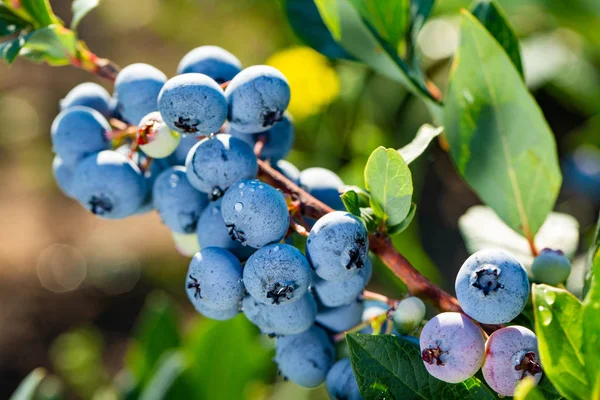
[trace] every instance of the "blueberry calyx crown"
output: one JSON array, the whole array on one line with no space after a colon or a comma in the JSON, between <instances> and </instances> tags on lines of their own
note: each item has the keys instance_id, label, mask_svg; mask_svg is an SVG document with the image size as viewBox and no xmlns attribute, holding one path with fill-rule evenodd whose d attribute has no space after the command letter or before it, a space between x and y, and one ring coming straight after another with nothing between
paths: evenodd
<instances>
[{"instance_id":1,"label":"blueberry calyx crown","mask_svg":"<svg viewBox=\"0 0 600 400\"><path fill-rule=\"evenodd\" d=\"M521 380L525 377L527 373L532 376L542 372L541 366L535 359L535 352L527 352L523 357L520 364L515 366L515 370L522 372Z\"/></svg>"},{"instance_id":2,"label":"blueberry calyx crown","mask_svg":"<svg viewBox=\"0 0 600 400\"><path fill-rule=\"evenodd\" d=\"M198 131L197 127L200 123L201 122L196 119L184 118L180 116L177 121L173 122L174 126L186 133L194 133Z\"/></svg>"},{"instance_id":3,"label":"blueberry calyx crown","mask_svg":"<svg viewBox=\"0 0 600 400\"><path fill-rule=\"evenodd\" d=\"M441 355L445 353L438 345L437 347L433 348L428 348L423 350L421 355L421 359L425 362L429 364L433 364L434 362L439 366L444 365L441 359Z\"/></svg>"},{"instance_id":4,"label":"blueberry calyx crown","mask_svg":"<svg viewBox=\"0 0 600 400\"><path fill-rule=\"evenodd\" d=\"M295 289L295 285L292 283L287 284L283 284L276 282L273 287L273 289L267 292L267 298L272 300L272 304L281 304L282 299L289 300L291 295Z\"/></svg>"},{"instance_id":5,"label":"blueberry calyx crown","mask_svg":"<svg viewBox=\"0 0 600 400\"><path fill-rule=\"evenodd\" d=\"M113 207L112 201L109 198L102 194L95 196L97 195L92 196L88 203L90 206L90 210L93 214L98 215L103 215L112 211Z\"/></svg>"},{"instance_id":6,"label":"blueberry calyx crown","mask_svg":"<svg viewBox=\"0 0 600 400\"><path fill-rule=\"evenodd\" d=\"M365 242L363 238L356 238L356 247L352 248L348 253L350 257L349 261L345 267L349 270L353 267L355 267L359 269L364 267L364 263L362 257L366 250L366 246Z\"/></svg>"},{"instance_id":7,"label":"blueberry calyx crown","mask_svg":"<svg viewBox=\"0 0 600 400\"><path fill-rule=\"evenodd\" d=\"M283 111L279 109L274 109L276 110L268 110L263 112L263 127L266 127L274 125L277 122L281 121L283 118Z\"/></svg>"},{"instance_id":8,"label":"blueberry calyx crown","mask_svg":"<svg viewBox=\"0 0 600 400\"><path fill-rule=\"evenodd\" d=\"M471 279L471 285L483 291L484 296L486 296L491 292L504 288L504 285L499 282L499 278L501 273L501 269L496 266L490 265L483 265L473 272Z\"/></svg>"},{"instance_id":9,"label":"blueberry calyx crown","mask_svg":"<svg viewBox=\"0 0 600 400\"><path fill-rule=\"evenodd\" d=\"M202 299L201 290L199 282L194 276L190 274L189 277L191 281L187 283L187 288L190 289L195 289L194 296L194 298L201 299Z\"/></svg>"},{"instance_id":10,"label":"blueberry calyx crown","mask_svg":"<svg viewBox=\"0 0 600 400\"><path fill-rule=\"evenodd\" d=\"M244 232L240 230L236 229L235 224L225 224L228 229L229 234L232 240L237 241L241 244L245 246L247 243L246 236Z\"/></svg>"}]
</instances>

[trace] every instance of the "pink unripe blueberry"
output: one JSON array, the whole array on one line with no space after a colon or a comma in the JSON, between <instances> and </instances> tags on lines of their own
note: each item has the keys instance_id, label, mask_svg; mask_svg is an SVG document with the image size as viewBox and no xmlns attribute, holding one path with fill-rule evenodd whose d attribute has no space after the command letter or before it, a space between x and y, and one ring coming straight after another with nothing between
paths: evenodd
<instances>
[{"instance_id":1,"label":"pink unripe blueberry","mask_svg":"<svg viewBox=\"0 0 600 400\"><path fill-rule=\"evenodd\" d=\"M506 396L513 396L515 388L522 379L528 376L532 376L536 384L541 380L542 370L540 365L536 335L530 330L521 326L510 326L498 330L491 335L486 343L485 360L482 369L483 375L488 385L499 394Z\"/></svg>"},{"instance_id":2,"label":"pink unripe blueberry","mask_svg":"<svg viewBox=\"0 0 600 400\"><path fill-rule=\"evenodd\" d=\"M485 347L485 341L481 329L468 317L460 313L452 312L440 313L430 320L424 327L421 333L420 340L421 357L428 372L433 376L445 382L454 383L461 382L473 376L479 369L483 363Z\"/></svg>"}]
</instances>

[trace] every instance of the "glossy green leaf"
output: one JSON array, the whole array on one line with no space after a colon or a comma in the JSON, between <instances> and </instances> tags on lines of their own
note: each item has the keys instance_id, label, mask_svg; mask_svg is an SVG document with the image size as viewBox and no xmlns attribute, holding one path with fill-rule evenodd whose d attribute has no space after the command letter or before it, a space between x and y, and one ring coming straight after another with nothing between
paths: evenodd
<instances>
[{"instance_id":1,"label":"glossy green leaf","mask_svg":"<svg viewBox=\"0 0 600 400\"><path fill-rule=\"evenodd\" d=\"M358 196L356 192L352 190L348 190L342 194L341 198L347 211L352 214L356 216L360 216L360 209L359 200Z\"/></svg>"},{"instance_id":2,"label":"glossy green leaf","mask_svg":"<svg viewBox=\"0 0 600 400\"><path fill-rule=\"evenodd\" d=\"M523 78L523 70L520 52L519 42L512 28L509 23L505 14L495 0L479 0L475 5L471 12L485 27L488 31L500 44L504 49Z\"/></svg>"},{"instance_id":3,"label":"glossy green leaf","mask_svg":"<svg viewBox=\"0 0 600 400\"><path fill-rule=\"evenodd\" d=\"M587 399L592 389L586 375L585 360L582 350L583 341L582 316L582 304L577 298L567 291L546 285L533 285L533 300L536 331L541 362L545 373L560 393L571 400Z\"/></svg>"},{"instance_id":4,"label":"glossy green leaf","mask_svg":"<svg viewBox=\"0 0 600 400\"><path fill-rule=\"evenodd\" d=\"M20 54L35 62L44 62L54 66L69 65L77 55L77 38L74 32L60 25L51 25L34 31L28 35L27 41Z\"/></svg>"},{"instance_id":5,"label":"glossy green leaf","mask_svg":"<svg viewBox=\"0 0 600 400\"><path fill-rule=\"evenodd\" d=\"M543 374L541 379L537 386L537 390L543 395L545 400L560 400L564 398L556 389L550 380L547 375ZM535 330L535 327L531 327L531 330Z\"/></svg>"},{"instance_id":6,"label":"glossy green leaf","mask_svg":"<svg viewBox=\"0 0 600 400\"><path fill-rule=\"evenodd\" d=\"M39 28L47 26L54 24L60 24L61 22L56 16L52 10L49 0L21 0L21 5L34 22L34 27Z\"/></svg>"},{"instance_id":7,"label":"glossy green leaf","mask_svg":"<svg viewBox=\"0 0 600 400\"><path fill-rule=\"evenodd\" d=\"M424 153L431 141L443 132L443 127L435 127L425 123L418 131L414 139L410 143L398 150L406 163L409 164Z\"/></svg>"},{"instance_id":8,"label":"glossy green leaf","mask_svg":"<svg viewBox=\"0 0 600 400\"><path fill-rule=\"evenodd\" d=\"M537 387L533 378L527 377L520 382L515 390L514 397L515 400L545 400L545 398L541 392Z\"/></svg>"},{"instance_id":9,"label":"glossy green leaf","mask_svg":"<svg viewBox=\"0 0 600 400\"><path fill-rule=\"evenodd\" d=\"M71 23L71 29L75 30L82 19L84 17L92 10L99 5L100 0L74 0L72 4L72 8L73 16Z\"/></svg>"},{"instance_id":10,"label":"glossy green leaf","mask_svg":"<svg viewBox=\"0 0 600 400\"><path fill-rule=\"evenodd\" d=\"M408 214L404 220L400 223L394 226L389 227L387 231L387 233L391 236L399 234L403 232L409 226L413 219L416 213L416 209L417 207L415 203L411 203L411 206Z\"/></svg>"},{"instance_id":11,"label":"glossy green leaf","mask_svg":"<svg viewBox=\"0 0 600 400\"><path fill-rule=\"evenodd\" d=\"M409 400L413 399L452 400L489 400L497 398L481 381L474 377L458 384L450 384L439 380L430 375L425 368L420 356L419 347L413 343L392 335L379 335L347 334L347 339L353 370L358 383L361 394L365 399L398 399Z\"/></svg>"},{"instance_id":12,"label":"glossy green leaf","mask_svg":"<svg viewBox=\"0 0 600 400\"><path fill-rule=\"evenodd\" d=\"M372 200L380 206L385 216L385 221L388 226L395 226L405 220L410 210L413 191L412 179L410 171L406 163L397 150L379 147L372 153L367 162L364 173L365 177L365 186L372 196Z\"/></svg>"},{"instance_id":13,"label":"glossy green leaf","mask_svg":"<svg viewBox=\"0 0 600 400\"><path fill-rule=\"evenodd\" d=\"M328 28L332 34L335 39L338 40L341 38L341 34L340 17L338 13L338 9L337 0L314 0L314 1L325 24Z\"/></svg>"},{"instance_id":14,"label":"glossy green leaf","mask_svg":"<svg viewBox=\"0 0 600 400\"><path fill-rule=\"evenodd\" d=\"M554 206L562 180L554 137L540 109L526 87L518 72L502 47L472 15L463 10L460 45L453 66L444 111L444 124L452 158L459 173L485 203L490 206L509 227L527 237L533 237Z\"/></svg>"},{"instance_id":15,"label":"glossy green leaf","mask_svg":"<svg viewBox=\"0 0 600 400\"><path fill-rule=\"evenodd\" d=\"M600 263L600 215L599 217L596 226L594 237L592 243L588 252L588 258L586 262L586 272L585 281L584 294L588 292L594 276L595 271L599 269Z\"/></svg>"},{"instance_id":16,"label":"glossy green leaf","mask_svg":"<svg viewBox=\"0 0 600 400\"><path fill-rule=\"evenodd\" d=\"M350 3L356 8L363 19L373 27L379 36L397 50L404 38L409 25L410 7L410 0L350 0Z\"/></svg>"},{"instance_id":17,"label":"glossy green leaf","mask_svg":"<svg viewBox=\"0 0 600 400\"><path fill-rule=\"evenodd\" d=\"M21 382L15 391L10 398L10 400L34 400L37 392L42 381L46 375L46 371L42 368L37 368L28 374L26 378Z\"/></svg>"},{"instance_id":18,"label":"glossy green leaf","mask_svg":"<svg viewBox=\"0 0 600 400\"><path fill-rule=\"evenodd\" d=\"M16 58L19 54L22 48L25 44L27 40L28 36L24 35L12 40L7 41L0 44L0 56L3 60L9 64L12 64Z\"/></svg>"},{"instance_id":19,"label":"glossy green leaf","mask_svg":"<svg viewBox=\"0 0 600 400\"><path fill-rule=\"evenodd\" d=\"M600 255L598 249L596 249L593 265L592 276L589 287L589 290L583 302L583 314L582 318L583 322L582 329L585 333L583 337L583 345L582 352L585 363L587 377L591 387L595 390L600 390ZM598 238L595 238L595 243L592 245L598 247Z\"/></svg>"},{"instance_id":20,"label":"glossy green leaf","mask_svg":"<svg viewBox=\"0 0 600 400\"><path fill-rule=\"evenodd\" d=\"M12 34L21 30L29 26L29 23L14 13L7 7L0 3L0 37Z\"/></svg>"},{"instance_id":21,"label":"glossy green leaf","mask_svg":"<svg viewBox=\"0 0 600 400\"><path fill-rule=\"evenodd\" d=\"M143 391L140 396L140 400L174 400L186 398L193 398L195 393L197 393L197 389L189 372L190 368L189 363L182 351L171 351L164 354L159 361L156 370Z\"/></svg>"},{"instance_id":22,"label":"glossy green leaf","mask_svg":"<svg viewBox=\"0 0 600 400\"><path fill-rule=\"evenodd\" d=\"M419 55L417 51L417 42L419 33L427 20L435 2L434 0L410 0L410 24L407 45L406 57L413 69L422 80L423 78L420 65Z\"/></svg>"}]
</instances>

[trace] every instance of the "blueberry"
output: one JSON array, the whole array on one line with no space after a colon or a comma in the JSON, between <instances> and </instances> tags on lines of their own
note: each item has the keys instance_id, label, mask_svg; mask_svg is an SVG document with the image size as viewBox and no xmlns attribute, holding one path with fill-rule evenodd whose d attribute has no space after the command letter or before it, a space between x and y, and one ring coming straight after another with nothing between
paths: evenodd
<instances>
[{"instance_id":1,"label":"blueberry","mask_svg":"<svg viewBox=\"0 0 600 400\"><path fill-rule=\"evenodd\" d=\"M175 76L167 81L158 95L158 108L166 123L171 129L186 134L202 134L206 135L217 132L220 130L227 117L227 103L223 91L215 81L206 75L193 73Z\"/></svg>"},{"instance_id":2,"label":"blueberry","mask_svg":"<svg viewBox=\"0 0 600 400\"><path fill-rule=\"evenodd\" d=\"M171 155L167 158L168 162L172 165L177 165L184 166L186 161L187 156L190 150L199 142L199 138L191 135L182 136L178 146Z\"/></svg>"},{"instance_id":3,"label":"blueberry","mask_svg":"<svg viewBox=\"0 0 600 400\"><path fill-rule=\"evenodd\" d=\"M181 136L178 132L171 130L165 123L159 112L152 112L140 120L139 129L140 135L138 139L139 147L146 155L155 159L161 159L167 157L175 151L179 144Z\"/></svg>"},{"instance_id":4,"label":"blueberry","mask_svg":"<svg viewBox=\"0 0 600 400\"><path fill-rule=\"evenodd\" d=\"M331 399L336 400L362 400L357 382L352 369L350 358L343 358L335 363L328 372L326 378L326 383L327 391Z\"/></svg>"},{"instance_id":5,"label":"blueberry","mask_svg":"<svg viewBox=\"0 0 600 400\"><path fill-rule=\"evenodd\" d=\"M267 304L282 304L297 301L306 294L311 281L311 269L305 257L299 250L292 246L284 244L271 244L263 247L254 253L245 264L243 278L246 289L251 296L258 301Z\"/></svg>"},{"instance_id":6,"label":"blueberry","mask_svg":"<svg viewBox=\"0 0 600 400\"><path fill-rule=\"evenodd\" d=\"M196 253L200 251L200 248L197 241L196 235L194 234L177 233L172 231L171 233L177 251L182 255L188 257L193 257Z\"/></svg>"},{"instance_id":7,"label":"blueberry","mask_svg":"<svg viewBox=\"0 0 600 400\"><path fill-rule=\"evenodd\" d=\"M110 219L123 218L135 214L146 199L147 191L146 180L137 166L125 156L114 151L106 150L87 157L76 166L72 184L72 191L74 196L84 207L100 217Z\"/></svg>"},{"instance_id":8,"label":"blueberry","mask_svg":"<svg viewBox=\"0 0 600 400\"><path fill-rule=\"evenodd\" d=\"M86 157L99 151L108 149L110 145L107 135L111 128L105 118L95 110L87 107L79 106L74 106L63 111L54 119L51 129L51 135L54 152L58 154L66 164L74 164Z\"/></svg>"},{"instance_id":9,"label":"blueberry","mask_svg":"<svg viewBox=\"0 0 600 400\"><path fill-rule=\"evenodd\" d=\"M485 342L481 328L465 315L454 312L445 312L433 317L424 327L421 333L420 340L421 357L428 372L436 378L449 383L459 383L473 376L480 368L484 360Z\"/></svg>"},{"instance_id":10,"label":"blueberry","mask_svg":"<svg viewBox=\"0 0 600 400\"><path fill-rule=\"evenodd\" d=\"M232 319L240 313L239 305L236 305L230 308L225 310L221 310L215 309L203 303L195 302L194 306L197 311L205 317L211 319L221 321Z\"/></svg>"},{"instance_id":11,"label":"blueberry","mask_svg":"<svg viewBox=\"0 0 600 400\"><path fill-rule=\"evenodd\" d=\"M283 118L284 113L290 101L290 88L287 80L279 70L269 66L259 65L246 68L234 77L224 93L227 99L229 112L229 118L232 128L240 132L249 133L254 133L266 131Z\"/></svg>"},{"instance_id":12,"label":"blueberry","mask_svg":"<svg viewBox=\"0 0 600 400\"><path fill-rule=\"evenodd\" d=\"M229 235L229 231L224 222L221 212L222 197L215 201L211 201L201 215L198 221L197 233L197 241L200 248L213 247L221 247L231 252L241 260L246 260L256 249L249 246L243 246L240 242L235 240Z\"/></svg>"},{"instance_id":13,"label":"blueberry","mask_svg":"<svg viewBox=\"0 0 600 400\"><path fill-rule=\"evenodd\" d=\"M154 183L153 192L153 202L154 206L158 211L164 224L171 230L175 232L191 234L196 232L197 224L201 214L208 203L208 199L206 195L194 189L188 181L185 168L177 166L168 168L159 175Z\"/></svg>"},{"instance_id":14,"label":"blueberry","mask_svg":"<svg viewBox=\"0 0 600 400\"><path fill-rule=\"evenodd\" d=\"M150 113L158 110L157 98L163 86L167 81L166 75L154 67L150 65L142 63L136 63L123 68L118 75L116 79L114 89L118 112L127 123L137 125L143 117Z\"/></svg>"},{"instance_id":15,"label":"blueberry","mask_svg":"<svg viewBox=\"0 0 600 400\"><path fill-rule=\"evenodd\" d=\"M261 330L264 334L281 335L286 335L297 334L305 331L313 325L317 312L317 305L313 297L310 293L305 293L299 300L292 302L288 302L277 305L263 303L255 299L251 296L246 296L243 301L243 310L247 318Z\"/></svg>"},{"instance_id":16,"label":"blueberry","mask_svg":"<svg viewBox=\"0 0 600 400\"><path fill-rule=\"evenodd\" d=\"M52 165L52 172L58 187L67 197L74 198L72 184L74 173L74 166L65 164L59 155L55 155Z\"/></svg>"},{"instance_id":17,"label":"blueberry","mask_svg":"<svg viewBox=\"0 0 600 400\"><path fill-rule=\"evenodd\" d=\"M294 141L294 126L290 114L285 112L283 119L267 131L255 134L243 133L231 128L229 132L232 136L236 137L244 141L254 148L255 144L262 136L265 142L260 155L262 159L269 160L273 163L286 157L292 148Z\"/></svg>"},{"instance_id":18,"label":"blueberry","mask_svg":"<svg viewBox=\"0 0 600 400\"><path fill-rule=\"evenodd\" d=\"M242 141L227 134L219 134L202 140L191 149L186 160L186 164L189 182L196 188L215 197L219 197L235 182L242 179L254 178L258 171L258 164L252 148Z\"/></svg>"},{"instance_id":19,"label":"blueberry","mask_svg":"<svg viewBox=\"0 0 600 400\"><path fill-rule=\"evenodd\" d=\"M364 268L360 268L359 273L344 281L329 281L322 279L315 275L315 280L313 283L313 287L320 302L327 307L336 307L352 303L362 292L370 279L372 272L372 265L368 257Z\"/></svg>"},{"instance_id":20,"label":"blueberry","mask_svg":"<svg viewBox=\"0 0 600 400\"><path fill-rule=\"evenodd\" d=\"M365 265L368 254L368 236L364 224L356 217L349 213L340 211L334 211L320 218L312 228L307 241L306 250L307 256L313 268L318 276L325 280L338 281L346 280L357 274Z\"/></svg>"},{"instance_id":21,"label":"blueberry","mask_svg":"<svg viewBox=\"0 0 600 400\"><path fill-rule=\"evenodd\" d=\"M295 165L290 162L286 160L278 160L273 166L274 168L288 179L294 183L298 185L300 182L299 177L300 179L300 171Z\"/></svg>"},{"instance_id":22,"label":"blueberry","mask_svg":"<svg viewBox=\"0 0 600 400\"><path fill-rule=\"evenodd\" d=\"M426 309L425 304L418 297L408 297L400 302L397 307L393 317L394 326L399 333L405 335L413 333L419 326L425 317Z\"/></svg>"},{"instance_id":23,"label":"blueberry","mask_svg":"<svg viewBox=\"0 0 600 400\"><path fill-rule=\"evenodd\" d=\"M63 110L76 106L83 106L91 108L97 111L106 118L111 117L114 109L114 104L109 93L101 86L92 82L85 82L74 87L60 102L60 109Z\"/></svg>"},{"instance_id":24,"label":"blueberry","mask_svg":"<svg viewBox=\"0 0 600 400\"><path fill-rule=\"evenodd\" d=\"M570 274L571 270L571 263L561 250L555 250L544 248L534 260L531 269L533 277L536 281L552 285L557 285L566 281Z\"/></svg>"},{"instance_id":25,"label":"blueberry","mask_svg":"<svg viewBox=\"0 0 600 400\"><path fill-rule=\"evenodd\" d=\"M318 324L332 332L338 333L343 332L357 325L361 322L361 319L364 308L364 302L355 299L351 304L333 308L322 307L319 311L316 318Z\"/></svg>"},{"instance_id":26,"label":"blueberry","mask_svg":"<svg viewBox=\"0 0 600 400\"><path fill-rule=\"evenodd\" d=\"M515 257L503 250L488 249L479 251L469 257L462 266L457 275L455 286L457 298L462 308L467 315L481 323L490 324L503 324L509 322L521 313L525 306L529 295L529 282L526 271Z\"/></svg>"},{"instance_id":27,"label":"blueberry","mask_svg":"<svg viewBox=\"0 0 600 400\"><path fill-rule=\"evenodd\" d=\"M289 227L289 216L287 204L282 193L270 186L256 179L239 181L226 192L222 203L221 212L226 225L229 229L230 235L241 243L252 247L259 248L269 244L281 241L284 237Z\"/></svg>"},{"instance_id":28,"label":"blueberry","mask_svg":"<svg viewBox=\"0 0 600 400\"><path fill-rule=\"evenodd\" d=\"M320 328L313 326L308 330L300 334L284 336L277 339L276 344L276 354L274 359L278 366L281 374L293 382L301 386L310 388L318 386L325 381L326 375L334 361L335 351L333 344L328 337L325 331Z\"/></svg>"},{"instance_id":29,"label":"blueberry","mask_svg":"<svg viewBox=\"0 0 600 400\"><path fill-rule=\"evenodd\" d=\"M536 335L530 330L521 326L509 326L495 331L487 340L485 352L485 359L482 369L484 378L488 385L499 394L503 396L513 396L516 387L522 379L528 376L532 378L537 385L542 376Z\"/></svg>"},{"instance_id":30,"label":"blueberry","mask_svg":"<svg viewBox=\"0 0 600 400\"><path fill-rule=\"evenodd\" d=\"M340 190L345 183L333 172L324 168L314 167L303 170L300 174L300 181L303 189L316 198L336 210L346 210L340 196Z\"/></svg>"},{"instance_id":31,"label":"blueberry","mask_svg":"<svg viewBox=\"0 0 600 400\"><path fill-rule=\"evenodd\" d=\"M239 260L229 251L215 247L209 247L202 250L195 255L190 263L186 278L186 291L191 302L198 309L204 305L214 310L230 310L241 302L244 295L244 287L242 281L242 266Z\"/></svg>"},{"instance_id":32,"label":"blueberry","mask_svg":"<svg viewBox=\"0 0 600 400\"><path fill-rule=\"evenodd\" d=\"M231 53L217 46L201 46L192 50L185 55L180 62L177 68L177 74L195 73L199 73L207 75L218 83L223 83L231 80L241 71L242 67L241 62Z\"/></svg>"}]
</instances>

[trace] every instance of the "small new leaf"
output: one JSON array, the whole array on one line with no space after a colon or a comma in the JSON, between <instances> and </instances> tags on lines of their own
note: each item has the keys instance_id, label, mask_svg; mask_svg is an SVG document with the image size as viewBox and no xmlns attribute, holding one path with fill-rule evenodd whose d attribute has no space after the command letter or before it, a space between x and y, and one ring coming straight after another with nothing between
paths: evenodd
<instances>
[{"instance_id":1,"label":"small new leaf","mask_svg":"<svg viewBox=\"0 0 600 400\"><path fill-rule=\"evenodd\" d=\"M72 30L76 30L79 23L89 12L99 5L99 0L74 0L72 4L73 19L70 26Z\"/></svg>"},{"instance_id":2,"label":"small new leaf","mask_svg":"<svg viewBox=\"0 0 600 400\"><path fill-rule=\"evenodd\" d=\"M0 57L5 60L8 64L12 64L16 58L27 41L29 35L24 35L12 40L10 40L0 44Z\"/></svg>"},{"instance_id":3,"label":"small new leaf","mask_svg":"<svg viewBox=\"0 0 600 400\"><path fill-rule=\"evenodd\" d=\"M410 4L410 0L350 0L350 3L354 6L365 21L370 24L381 38L397 51L404 37L409 26Z\"/></svg>"},{"instance_id":4,"label":"small new leaf","mask_svg":"<svg viewBox=\"0 0 600 400\"><path fill-rule=\"evenodd\" d=\"M31 18L33 22L34 28L40 28L51 25L56 24L62 24L60 20L54 13L51 7L49 0L21 0L21 5L23 8Z\"/></svg>"},{"instance_id":5,"label":"small new leaf","mask_svg":"<svg viewBox=\"0 0 600 400\"><path fill-rule=\"evenodd\" d=\"M74 32L60 25L52 25L34 31L28 35L27 42L23 47L21 54L36 62L46 62L50 65L60 66L61 65L69 65L77 56L77 38Z\"/></svg>"},{"instance_id":6,"label":"small new leaf","mask_svg":"<svg viewBox=\"0 0 600 400\"><path fill-rule=\"evenodd\" d=\"M418 131L414 139L410 143L398 150L407 165L423 154L432 140L443 132L443 127L434 127L428 124L424 124Z\"/></svg>"},{"instance_id":7,"label":"small new leaf","mask_svg":"<svg viewBox=\"0 0 600 400\"><path fill-rule=\"evenodd\" d=\"M30 26L28 22L20 17L14 13L4 4L0 3L0 37L10 35Z\"/></svg>"},{"instance_id":8,"label":"small new leaf","mask_svg":"<svg viewBox=\"0 0 600 400\"><path fill-rule=\"evenodd\" d=\"M362 208L361 206L360 211L360 216L366 227L369 233L374 233L378 228L381 221L377 216L372 208L368 207Z\"/></svg>"},{"instance_id":9,"label":"small new leaf","mask_svg":"<svg viewBox=\"0 0 600 400\"><path fill-rule=\"evenodd\" d=\"M401 233L409 226L413 219L415 215L416 211L416 204L412 202L411 207L409 213L405 219L399 224L388 228L387 233L391 236L396 235Z\"/></svg>"},{"instance_id":10,"label":"small new leaf","mask_svg":"<svg viewBox=\"0 0 600 400\"><path fill-rule=\"evenodd\" d=\"M39 387L42 381L46 375L46 371L42 368L37 368L28 374L26 378L21 382L13 394L10 398L10 400L34 400Z\"/></svg>"},{"instance_id":11,"label":"small new leaf","mask_svg":"<svg viewBox=\"0 0 600 400\"><path fill-rule=\"evenodd\" d=\"M360 209L358 196L356 192L352 190L348 190L341 195L341 198L347 211L353 215L360 217Z\"/></svg>"}]
</instances>

